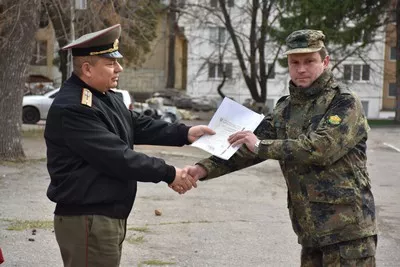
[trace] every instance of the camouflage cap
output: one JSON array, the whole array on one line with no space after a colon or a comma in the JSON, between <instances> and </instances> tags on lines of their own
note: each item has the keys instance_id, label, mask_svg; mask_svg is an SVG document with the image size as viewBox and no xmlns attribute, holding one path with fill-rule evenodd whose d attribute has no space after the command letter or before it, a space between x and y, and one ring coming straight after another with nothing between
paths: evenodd
<instances>
[{"instance_id":1,"label":"camouflage cap","mask_svg":"<svg viewBox=\"0 0 400 267\"><path fill-rule=\"evenodd\" d=\"M285 55L297 53L307 53L316 52L320 50L325 47L324 42L325 36L322 31L318 30L304 29L305 30L300 30L292 32L286 39L286 43L288 50L283 54Z\"/></svg>"},{"instance_id":2,"label":"camouflage cap","mask_svg":"<svg viewBox=\"0 0 400 267\"><path fill-rule=\"evenodd\" d=\"M92 56L94 55L111 58L121 58L123 57L118 50L119 49L118 44L119 43L118 39L121 33L121 27L119 23L115 25L110 27L102 30L87 34L80 37L69 44L63 47L62 50L72 49L72 56Z\"/></svg>"}]
</instances>

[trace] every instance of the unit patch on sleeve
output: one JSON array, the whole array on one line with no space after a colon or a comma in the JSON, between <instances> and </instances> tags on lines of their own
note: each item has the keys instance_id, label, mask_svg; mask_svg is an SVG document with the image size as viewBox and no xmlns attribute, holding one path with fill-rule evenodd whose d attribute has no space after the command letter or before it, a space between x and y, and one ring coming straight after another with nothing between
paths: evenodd
<instances>
[{"instance_id":1,"label":"unit patch on sleeve","mask_svg":"<svg viewBox=\"0 0 400 267\"><path fill-rule=\"evenodd\" d=\"M328 120L329 123L333 125L338 125L340 124L342 120L338 115L333 115L335 116L330 116Z\"/></svg>"}]
</instances>

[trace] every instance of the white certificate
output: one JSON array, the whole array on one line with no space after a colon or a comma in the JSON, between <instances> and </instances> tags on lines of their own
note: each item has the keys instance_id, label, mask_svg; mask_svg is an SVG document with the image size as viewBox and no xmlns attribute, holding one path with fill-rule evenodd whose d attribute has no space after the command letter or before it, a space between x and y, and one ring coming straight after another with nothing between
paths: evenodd
<instances>
[{"instance_id":1,"label":"white certificate","mask_svg":"<svg viewBox=\"0 0 400 267\"><path fill-rule=\"evenodd\" d=\"M200 148L220 158L227 160L240 148L238 147L233 147L229 144L228 139L229 136L239 131L249 130L253 132L264 118L264 115L255 112L230 99L225 97L209 123L208 126L216 132L215 135L206 135L201 137L191 145Z\"/></svg>"}]
</instances>

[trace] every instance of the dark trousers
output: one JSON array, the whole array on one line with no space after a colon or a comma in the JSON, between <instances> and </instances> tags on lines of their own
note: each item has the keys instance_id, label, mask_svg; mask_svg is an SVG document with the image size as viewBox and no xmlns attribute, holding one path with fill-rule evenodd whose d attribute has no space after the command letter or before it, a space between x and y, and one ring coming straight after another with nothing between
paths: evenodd
<instances>
[{"instance_id":1,"label":"dark trousers","mask_svg":"<svg viewBox=\"0 0 400 267\"><path fill-rule=\"evenodd\" d=\"M358 239L318 248L303 247L301 253L301 267L376 267L375 256L377 241L377 235L364 238Z\"/></svg>"},{"instance_id":2,"label":"dark trousers","mask_svg":"<svg viewBox=\"0 0 400 267\"><path fill-rule=\"evenodd\" d=\"M65 267L100 267L105 266L110 267L119 266L121 257L122 246L126 233L126 219L115 219L108 217L99 215L73 216L63 216L55 215L54 220L54 226L56 238L59 246L63 261Z\"/></svg>"}]
</instances>

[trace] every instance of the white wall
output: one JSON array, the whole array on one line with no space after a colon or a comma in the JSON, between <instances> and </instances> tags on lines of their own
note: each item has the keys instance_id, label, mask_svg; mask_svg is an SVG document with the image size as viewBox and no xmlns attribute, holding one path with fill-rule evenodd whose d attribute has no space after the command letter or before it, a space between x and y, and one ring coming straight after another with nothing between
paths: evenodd
<instances>
[{"instance_id":1,"label":"white wall","mask_svg":"<svg viewBox=\"0 0 400 267\"><path fill-rule=\"evenodd\" d=\"M208 65L205 61L211 59L218 60L218 47L208 40L210 39L209 26L223 25L210 15L205 14L200 10L195 12L199 18L193 18L193 16L184 16L180 18L179 24L184 27L186 36L188 40L188 78L187 93L192 96L206 96L214 98L219 98L217 91L217 87L222 79L215 78L208 78ZM343 78L343 64L370 64L370 77L369 81L357 81L348 83L349 87L355 91L360 96L361 100L368 102L368 112L367 116L370 118L378 118L381 107L382 97L383 75L384 43L379 42L367 48L365 63L358 58L349 58L339 66L339 69L334 72L336 76L339 80ZM231 80L226 81L222 91L227 95L233 98L240 103L243 103L246 98L251 98L249 91L245 83L237 60L233 48L232 43L229 39L224 54L224 62L229 62L233 63L233 74ZM267 89L267 99L273 99L274 105L281 96L288 94L288 84L290 79L286 68L281 68L277 62L275 68L276 75L274 79L268 80ZM233 7L231 11L234 17L235 29L248 35L249 22L244 19ZM266 49L271 55L271 60L274 55L274 44L269 44ZM199 0L195 3L207 5L210 1ZM379 39L384 40L384 36L378 37Z\"/></svg>"}]
</instances>

